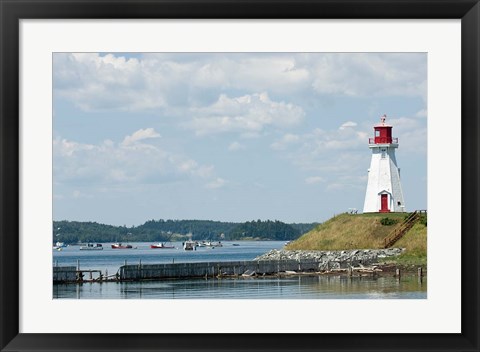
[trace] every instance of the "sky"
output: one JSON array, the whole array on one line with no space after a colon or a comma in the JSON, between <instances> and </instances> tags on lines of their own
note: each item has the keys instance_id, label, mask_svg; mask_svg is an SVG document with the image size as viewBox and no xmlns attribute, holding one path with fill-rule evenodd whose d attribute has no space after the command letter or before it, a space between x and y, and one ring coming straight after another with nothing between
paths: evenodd
<instances>
[{"instance_id":1,"label":"sky","mask_svg":"<svg viewBox=\"0 0 480 352\"><path fill-rule=\"evenodd\" d=\"M255 220L280 220L288 223L321 222L350 208L363 209L371 153L367 139L373 136L373 127L384 113L400 143L395 155L401 172L406 210L427 209L427 55L423 53L54 53L53 58L53 202L54 220L91 221L115 225L137 226L151 219L196 219L241 222Z\"/></svg>"}]
</instances>

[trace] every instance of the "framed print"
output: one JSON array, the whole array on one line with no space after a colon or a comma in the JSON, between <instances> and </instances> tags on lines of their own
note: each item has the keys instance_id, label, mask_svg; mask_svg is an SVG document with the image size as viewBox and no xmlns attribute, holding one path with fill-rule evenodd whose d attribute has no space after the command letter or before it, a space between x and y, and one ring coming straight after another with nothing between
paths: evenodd
<instances>
[{"instance_id":1,"label":"framed print","mask_svg":"<svg viewBox=\"0 0 480 352\"><path fill-rule=\"evenodd\" d=\"M46 350L293 350L478 350L478 186L479 6L477 1L323 1L295 2L189 1L23 2L2 0L1 189L1 351Z\"/></svg>"}]
</instances>

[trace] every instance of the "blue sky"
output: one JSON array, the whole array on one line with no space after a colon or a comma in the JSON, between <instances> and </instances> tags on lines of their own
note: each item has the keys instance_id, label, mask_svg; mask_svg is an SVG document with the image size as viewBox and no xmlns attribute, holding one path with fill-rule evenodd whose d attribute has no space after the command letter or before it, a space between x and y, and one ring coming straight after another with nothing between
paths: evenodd
<instances>
[{"instance_id":1,"label":"blue sky","mask_svg":"<svg viewBox=\"0 0 480 352\"><path fill-rule=\"evenodd\" d=\"M397 149L397 160L401 171L406 210L427 209L427 55L422 53L83 53L54 53L53 58L53 150L54 220L94 221L117 225L137 225L151 219L204 219L241 222L256 219L292 222L320 222L351 208L363 209L370 155L367 138L373 136L373 127L385 113L401 146Z\"/></svg>"}]
</instances>

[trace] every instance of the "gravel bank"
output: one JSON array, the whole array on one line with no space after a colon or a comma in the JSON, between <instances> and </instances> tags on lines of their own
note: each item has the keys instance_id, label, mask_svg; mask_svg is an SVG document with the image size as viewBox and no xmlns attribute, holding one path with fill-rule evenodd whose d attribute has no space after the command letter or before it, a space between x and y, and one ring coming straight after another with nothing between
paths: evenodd
<instances>
[{"instance_id":1,"label":"gravel bank","mask_svg":"<svg viewBox=\"0 0 480 352\"><path fill-rule=\"evenodd\" d=\"M319 269L345 268L349 266L368 265L375 263L381 258L401 255L404 249L400 248L389 248L387 249L367 249L353 250L331 251L296 250L272 250L262 255L255 258L256 261L269 260L280 260L313 261L318 262Z\"/></svg>"}]
</instances>

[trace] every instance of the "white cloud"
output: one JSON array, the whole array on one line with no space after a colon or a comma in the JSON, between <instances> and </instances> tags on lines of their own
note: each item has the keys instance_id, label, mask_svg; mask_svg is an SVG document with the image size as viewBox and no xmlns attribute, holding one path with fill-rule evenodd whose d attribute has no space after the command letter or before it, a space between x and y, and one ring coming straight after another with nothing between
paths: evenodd
<instances>
[{"instance_id":1,"label":"white cloud","mask_svg":"<svg viewBox=\"0 0 480 352\"><path fill-rule=\"evenodd\" d=\"M351 127L356 127L357 125L357 123L350 121L344 123L338 128L341 130Z\"/></svg>"},{"instance_id":2,"label":"white cloud","mask_svg":"<svg viewBox=\"0 0 480 352\"><path fill-rule=\"evenodd\" d=\"M217 90L236 89L251 91L289 92L300 87L308 87L308 69L295 67L295 59L290 55L270 54L144 54L138 58L129 58L116 54L101 55L96 53L55 53L54 58L54 91L57 96L71 101L79 108L86 111L138 111L188 105L195 95L200 95L207 89L213 88Z\"/></svg>"},{"instance_id":3,"label":"white cloud","mask_svg":"<svg viewBox=\"0 0 480 352\"><path fill-rule=\"evenodd\" d=\"M333 191L335 192L353 190L362 191L366 190L367 179L366 175L345 175L339 177L328 184L326 188L327 191Z\"/></svg>"},{"instance_id":4,"label":"white cloud","mask_svg":"<svg viewBox=\"0 0 480 352\"><path fill-rule=\"evenodd\" d=\"M312 85L319 94L330 94L352 96L419 96L426 99L427 73L427 66L426 55L413 53L406 54L386 53L339 53L321 55L312 69L314 78Z\"/></svg>"},{"instance_id":5,"label":"white cloud","mask_svg":"<svg viewBox=\"0 0 480 352\"><path fill-rule=\"evenodd\" d=\"M88 144L82 144L71 141L69 141L65 139L59 140L57 139L54 143L58 144L59 145L59 149L58 149L62 156L71 156L78 152L85 151L94 150L95 146Z\"/></svg>"},{"instance_id":6,"label":"white cloud","mask_svg":"<svg viewBox=\"0 0 480 352\"><path fill-rule=\"evenodd\" d=\"M222 55L213 57L209 62L205 63L194 72L192 80L192 84L201 87L209 87L220 86L224 89L228 88L241 89L252 91L267 91L280 93L291 92L308 86L310 79L310 74L307 67L299 67L294 55L282 54L266 54L244 54Z\"/></svg>"},{"instance_id":7,"label":"white cloud","mask_svg":"<svg viewBox=\"0 0 480 352\"><path fill-rule=\"evenodd\" d=\"M292 145L300 141L300 136L299 136L295 134L287 133L281 139L274 142L269 146L274 150L284 150L288 148L288 146Z\"/></svg>"},{"instance_id":8,"label":"white cloud","mask_svg":"<svg viewBox=\"0 0 480 352\"><path fill-rule=\"evenodd\" d=\"M351 187L355 185L359 187L365 187L364 182L360 179L366 172L370 157L367 146L367 133L361 130L357 123L347 122L332 130L313 129L313 131L300 135L295 135L295 138L283 138L271 145L274 150L288 150L284 155L295 167L307 172L315 172L323 176L312 176L305 178L305 183L311 185L316 184L320 184L327 189L334 189L340 187L341 185ZM344 174L352 175L353 179L345 179ZM296 142L288 144L284 142L290 139Z\"/></svg>"},{"instance_id":9,"label":"white cloud","mask_svg":"<svg viewBox=\"0 0 480 352\"><path fill-rule=\"evenodd\" d=\"M220 178L216 178L216 179L206 184L206 188L213 189L217 189L223 187L226 183L226 181L224 179Z\"/></svg>"},{"instance_id":10,"label":"white cloud","mask_svg":"<svg viewBox=\"0 0 480 352\"><path fill-rule=\"evenodd\" d=\"M289 103L271 101L267 93L261 93L232 98L222 94L216 102L208 107L200 108L192 108L191 111L194 117L191 121L185 124L186 127L194 130L197 135L201 135L230 132L244 133L248 134L261 132L267 126L271 126L279 128L284 128L298 124L303 118L305 114L302 108Z\"/></svg>"},{"instance_id":11,"label":"white cloud","mask_svg":"<svg viewBox=\"0 0 480 352\"><path fill-rule=\"evenodd\" d=\"M305 180L306 183L309 184L315 184L323 182L325 182L325 179L323 177L317 176L313 176L311 177L307 177Z\"/></svg>"},{"instance_id":12,"label":"white cloud","mask_svg":"<svg viewBox=\"0 0 480 352\"><path fill-rule=\"evenodd\" d=\"M415 117L424 118L428 117L427 116L427 109L421 109L423 110L419 110L415 115Z\"/></svg>"},{"instance_id":13,"label":"white cloud","mask_svg":"<svg viewBox=\"0 0 480 352\"><path fill-rule=\"evenodd\" d=\"M131 135L125 137L122 143L123 146L128 146L145 139L155 138L159 138L160 134L156 132L153 128L148 128L144 129L141 129L135 132Z\"/></svg>"},{"instance_id":14,"label":"white cloud","mask_svg":"<svg viewBox=\"0 0 480 352\"><path fill-rule=\"evenodd\" d=\"M84 193L78 190L74 190L72 194L73 198L77 199L84 198L93 198L93 196L89 194Z\"/></svg>"},{"instance_id":15,"label":"white cloud","mask_svg":"<svg viewBox=\"0 0 480 352\"><path fill-rule=\"evenodd\" d=\"M73 54L60 54L53 55L54 65L53 75L54 79L54 93L60 97L70 100L79 108L86 111L104 111L108 110L119 111L131 111L158 108L166 105L165 98L159 91L166 84L162 84L163 79L157 78L153 83L151 79L154 73L145 66L145 62L134 58L127 59L123 57L110 54L103 56L91 53Z\"/></svg>"},{"instance_id":16,"label":"white cloud","mask_svg":"<svg viewBox=\"0 0 480 352\"><path fill-rule=\"evenodd\" d=\"M392 132L394 136L399 138L399 149L403 152L410 152L426 154L427 152L427 127L425 123L426 119L421 119L414 117L400 117L398 118L393 118L388 122L394 126Z\"/></svg>"},{"instance_id":17,"label":"white cloud","mask_svg":"<svg viewBox=\"0 0 480 352\"><path fill-rule=\"evenodd\" d=\"M419 96L426 99L427 72L426 54L408 53L255 53L207 53L145 54L130 59L120 54L72 53L57 53L53 55L54 64L53 71L55 96L72 101L76 106L86 111L135 111L169 109L194 105L205 106L213 94L230 91L246 93L263 91L282 96L302 95L313 90L322 95L361 96Z\"/></svg>"},{"instance_id":18,"label":"white cloud","mask_svg":"<svg viewBox=\"0 0 480 352\"><path fill-rule=\"evenodd\" d=\"M235 141L231 143L228 148L229 151L237 151L244 150L246 149L245 145L242 144L236 141Z\"/></svg>"},{"instance_id":19,"label":"white cloud","mask_svg":"<svg viewBox=\"0 0 480 352\"><path fill-rule=\"evenodd\" d=\"M157 145L153 145L142 142L152 138L157 138L158 134L152 128L139 130L128 136L119 143L108 140L98 144L84 144L59 138L54 139L53 143L54 161L54 181L60 183L66 183L96 185L131 184L160 184L180 181L188 179L203 181L215 180L214 166L208 165L201 165L196 161L184 155L173 153Z\"/></svg>"},{"instance_id":20,"label":"white cloud","mask_svg":"<svg viewBox=\"0 0 480 352\"><path fill-rule=\"evenodd\" d=\"M340 125L337 129L328 130L316 129L310 132L294 136L295 143L285 143L289 138L282 137L271 145L272 149L279 151L286 151L282 155L290 161L295 167L307 172L314 172L322 175L323 178L309 177L304 180L308 184L322 182L328 190L355 189L360 190L366 186L366 174L370 161L371 154L367 146L368 138L374 136L372 127L374 123L370 121L359 124L350 121ZM424 120L413 117L388 118L388 123L392 124L394 137L399 137L399 151L402 159L411 156L417 156L421 153L426 153L427 143L427 128Z\"/></svg>"}]
</instances>

